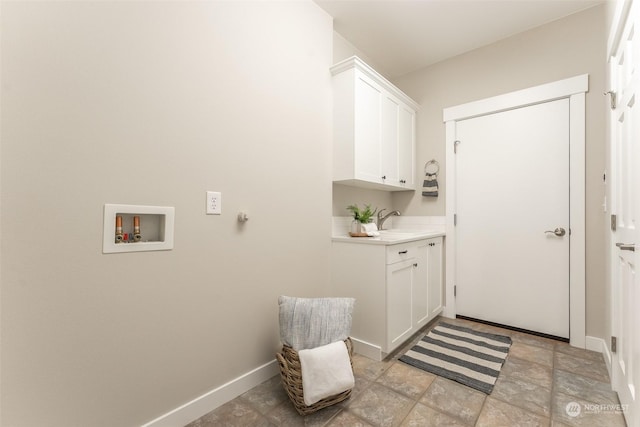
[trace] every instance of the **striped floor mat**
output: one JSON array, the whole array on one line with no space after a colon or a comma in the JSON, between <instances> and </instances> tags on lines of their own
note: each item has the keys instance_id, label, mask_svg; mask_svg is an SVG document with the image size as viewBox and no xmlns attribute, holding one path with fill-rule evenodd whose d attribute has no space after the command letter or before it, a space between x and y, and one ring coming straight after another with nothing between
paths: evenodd
<instances>
[{"instance_id":1,"label":"striped floor mat","mask_svg":"<svg viewBox=\"0 0 640 427\"><path fill-rule=\"evenodd\" d=\"M464 327L444 323L440 323L427 334L423 339L398 359L408 364L432 373L458 382L488 394L492 391L498 376L506 358L511 344L511 337L480 332Z\"/></svg>"}]
</instances>

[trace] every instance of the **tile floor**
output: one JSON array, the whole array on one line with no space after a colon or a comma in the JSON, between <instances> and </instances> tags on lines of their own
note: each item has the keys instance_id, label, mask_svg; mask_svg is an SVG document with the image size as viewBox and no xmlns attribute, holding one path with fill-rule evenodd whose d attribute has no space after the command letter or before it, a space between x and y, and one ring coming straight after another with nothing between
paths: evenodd
<instances>
[{"instance_id":1,"label":"tile floor","mask_svg":"<svg viewBox=\"0 0 640 427\"><path fill-rule=\"evenodd\" d=\"M610 388L608 372L601 354L574 348L565 343L458 319L441 319L448 322L511 336L514 341L491 396L431 374L397 361L398 357L438 321L432 322L420 335L386 360L377 362L356 354L353 361L356 384L351 397L346 401L304 417L298 415L281 386L278 375L191 423L186 427L237 426L271 427L276 426L340 427L397 426L427 427L432 426L481 426L504 427L537 426L587 426L608 427L625 426L624 418L617 410L619 401ZM568 415L567 406L580 409L577 416Z\"/></svg>"}]
</instances>

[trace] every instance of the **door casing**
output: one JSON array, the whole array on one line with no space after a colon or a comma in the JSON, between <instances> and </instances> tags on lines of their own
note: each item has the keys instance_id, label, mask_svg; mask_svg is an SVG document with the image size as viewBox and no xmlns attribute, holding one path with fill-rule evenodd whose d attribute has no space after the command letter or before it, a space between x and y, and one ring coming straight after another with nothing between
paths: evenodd
<instances>
[{"instance_id":1,"label":"door casing","mask_svg":"<svg viewBox=\"0 0 640 427\"><path fill-rule=\"evenodd\" d=\"M640 351L640 318L637 314L637 308L640 297L638 293L638 251L629 251L616 247L616 243L634 244L638 248L638 213L640 209L640 195L638 191L638 175L637 165L640 157L637 149L638 129L638 106L635 106L640 84L631 70L637 70L639 60L636 54L639 42L636 33L640 14L637 2L626 0L618 3L609 39L608 53L609 63L609 85L607 94L610 99L609 138L610 168L608 181L610 214L615 215L615 227L609 227L609 289L610 335L616 338L616 348L606 346L605 356L610 368L612 389L617 393L628 426L636 426L640 420L640 399L637 394L640 383L638 372L638 355Z\"/></svg>"},{"instance_id":2,"label":"door casing","mask_svg":"<svg viewBox=\"0 0 640 427\"><path fill-rule=\"evenodd\" d=\"M569 180L570 190L569 201L570 219L569 291L570 309L569 321L570 335L570 345L584 349L586 345L586 297L585 256L586 252L585 237L585 95L588 90L588 73L570 78L493 97L444 109L443 114L446 130L446 234L447 238L446 253L446 304L443 314L447 317L454 318L456 314L455 300L456 268L456 229L453 221L456 210L455 126L457 121L564 98L569 99L570 119L569 131L570 147L569 164L570 176Z\"/></svg>"}]
</instances>

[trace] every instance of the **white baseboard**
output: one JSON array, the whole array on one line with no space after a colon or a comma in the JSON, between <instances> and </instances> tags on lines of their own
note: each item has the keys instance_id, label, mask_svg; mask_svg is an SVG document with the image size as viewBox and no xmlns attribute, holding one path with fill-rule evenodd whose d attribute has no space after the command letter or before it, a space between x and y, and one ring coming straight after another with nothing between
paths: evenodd
<instances>
[{"instance_id":1,"label":"white baseboard","mask_svg":"<svg viewBox=\"0 0 640 427\"><path fill-rule=\"evenodd\" d=\"M181 427L202 416L271 378L279 373L279 366L275 359L222 385L187 403L145 424L140 427ZM381 348L370 343L352 338L354 345L354 351L373 360L382 360ZM603 339L595 337L586 336L586 349L598 352L603 354L609 373L611 373L611 355Z\"/></svg>"},{"instance_id":2,"label":"white baseboard","mask_svg":"<svg viewBox=\"0 0 640 427\"><path fill-rule=\"evenodd\" d=\"M380 361L383 359L383 354L380 346L375 345L358 339L351 336L354 348L354 352L373 360Z\"/></svg>"},{"instance_id":3,"label":"white baseboard","mask_svg":"<svg viewBox=\"0 0 640 427\"><path fill-rule=\"evenodd\" d=\"M606 366L609 374L609 378L613 378L612 371L612 355L609 350L606 344L606 343L603 342L603 347L604 351L602 353L604 357Z\"/></svg>"},{"instance_id":4,"label":"white baseboard","mask_svg":"<svg viewBox=\"0 0 640 427\"><path fill-rule=\"evenodd\" d=\"M585 341L585 348L588 350L597 352L602 353L604 352L606 348L604 340L598 337L586 336Z\"/></svg>"},{"instance_id":5,"label":"white baseboard","mask_svg":"<svg viewBox=\"0 0 640 427\"><path fill-rule=\"evenodd\" d=\"M142 427L181 427L195 420L265 381L271 378L279 373L279 366L275 359L221 386L216 388L193 400L143 425Z\"/></svg>"},{"instance_id":6,"label":"white baseboard","mask_svg":"<svg viewBox=\"0 0 640 427\"><path fill-rule=\"evenodd\" d=\"M598 352L603 354L606 366L610 377L611 377L612 356L606 343L602 338L587 336L586 339L586 349Z\"/></svg>"}]
</instances>

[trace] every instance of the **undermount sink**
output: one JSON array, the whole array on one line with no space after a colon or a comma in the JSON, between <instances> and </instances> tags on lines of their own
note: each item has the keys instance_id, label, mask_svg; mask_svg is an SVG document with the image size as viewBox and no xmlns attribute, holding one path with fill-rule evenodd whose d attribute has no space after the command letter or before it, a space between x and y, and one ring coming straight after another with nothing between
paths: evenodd
<instances>
[{"instance_id":1,"label":"undermount sink","mask_svg":"<svg viewBox=\"0 0 640 427\"><path fill-rule=\"evenodd\" d=\"M380 230L376 236L366 237L344 235L334 236L332 240L353 243L378 244L385 245L394 244L418 240L441 236L444 236L444 230L428 229L387 229L385 230Z\"/></svg>"},{"instance_id":2,"label":"undermount sink","mask_svg":"<svg viewBox=\"0 0 640 427\"><path fill-rule=\"evenodd\" d=\"M417 230L395 229L390 229L388 230L379 230L380 235L407 235L426 234L432 232L428 230Z\"/></svg>"},{"instance_id":3,"label":"undermount sink","mask_svg":"<svg viewBox=\"0 0 640 427\"><path fill-rule=\"evenodd\" d=\"M387 230L379 230L379 238L386 240L394 240L405 239L417 236L427 235L434 232L430 230L419 230L397 229L391 229Z\"/></svg>"}]
</instances>

